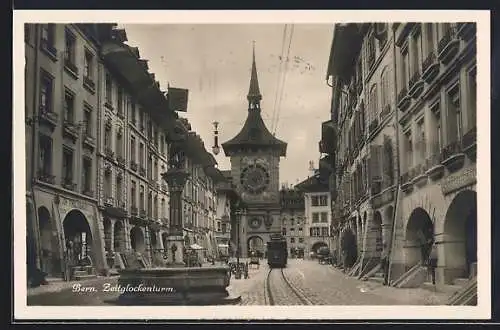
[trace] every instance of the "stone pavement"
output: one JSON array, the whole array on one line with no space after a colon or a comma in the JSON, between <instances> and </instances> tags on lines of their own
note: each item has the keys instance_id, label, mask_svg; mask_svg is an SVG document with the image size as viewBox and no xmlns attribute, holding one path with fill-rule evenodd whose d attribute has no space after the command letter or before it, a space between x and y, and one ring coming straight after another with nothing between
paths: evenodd
<instances>
[{"instance_id":1,"label":"stone pavement","mask_svg":"<svg viewBox=\"0 0 500 330\"><path fill-rule=\"evenodd\" d=\"M265 288L264 284L268 269L269 269L266 260L261 260L259 269L253 268L253 265L249 267L249 279L235 279L233 275L230 280L230 284L226 290L232 295L241 295L242 300L240 305L265 305Z\"/></svg>"}]
</instances>

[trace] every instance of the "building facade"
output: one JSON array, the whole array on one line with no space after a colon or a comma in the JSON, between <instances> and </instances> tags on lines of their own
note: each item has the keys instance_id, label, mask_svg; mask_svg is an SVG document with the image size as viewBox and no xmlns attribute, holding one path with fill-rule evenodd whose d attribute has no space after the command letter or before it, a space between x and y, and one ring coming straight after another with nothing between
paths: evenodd
<instances>
[{"instance_id":1,"label":"building facade","mask_svg":"<svg viewBox=\"0 0 500 330\"><path fill-rule=\"evenodd\" d=\"M304 198L304 215L305 219L304 223L305 249L305 256L309 257L316 254L321 247L327 247L330 251L334 251L335 247L331 232L331 197L327 181L327 177L322 176L317 170L314 175L308 178L296 185L296 189L300 190L303 194Z\"/></svg>"},{"instance_id":2,"label":"building facade","mask_svg":"<svg viewBox=\"0 0 500 330\"><path fill-rule=\"evenodd\" d=\"M304 258L308 243L306 239L307 237L305 228L306 222L304 200L304 193L296 189L283 187L280 191L281 205L281 226L282 234L286 237L288 250L288 254L290 258Z\"/></svg>"},{"instance_id":3,"label":"building facade","mask_svg":"<svg viewBox=\"0 0 500 330\"><path fill-rule=\"evenodd\" d=\"M453 284L459 280L466 280L476 275L477 253L476 144L476 31L474 23L407 24L394 25L397 83L397 103L399 114L399 159L401 171L401 195L397 221L394 234L395 239L391 261L391 280L401 282L407 286L417 286L427 279L422 265L429 256L431 243L435 243L438 253L437 283L441 285Z\"/></svg>"},{"instance_id":4,"label":"building facade","mask_svg":"<svg viewBox=\"0 0 500 330\"><path fill-rule=\"evenodd\" d=\"M259 88L254 50L249 91L247 96L248 104L248 114L244 125L239 133L232 139L222 144L226 156L230 157L232 181L236 186L246 207L246 215L242 216L239 228L240 243L239 248L242 257L246 257L250 250L265 252L266 244L270 239L270 235L281 232L280 215L279 180L279 167L280 157L285 157L287 144L274 136L266 127L261 116L260 102L262 98Z\"/></svg>"}]
</instances>

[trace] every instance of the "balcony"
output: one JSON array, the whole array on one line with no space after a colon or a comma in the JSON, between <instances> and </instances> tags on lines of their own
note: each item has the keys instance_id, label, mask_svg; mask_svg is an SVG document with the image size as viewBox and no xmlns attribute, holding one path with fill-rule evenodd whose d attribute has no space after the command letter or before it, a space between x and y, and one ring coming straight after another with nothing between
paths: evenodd
<instances>
[{"instance_id":1,"label":"balcony","mask_svg":"<svg viewBox=\"0 0 500 330\"><path fill-rule=\"evenodd\" d=\"M104 205L107 207L113 207L115 203L114 204L114 200L113 197L104 197Z\"/></svg>"},{"instance_id":2,"label":"balcony","mask_svg":"<svg viewBox=\"0 0 500 330\"><path fill-rule=\"evenodd\" d=\"M426 82L427 83L431 83L437 76L440 70L440 64L437 60L434 51L433 51L428 54L426 58L422 64L422 80Z\"/></svg>"},{"instance_id":3,"label":"balcony","mask_svg":"<svg viewBox=\"0 0 500 330\"><path fill-rule=\"evenodd\" d=\"M95 148L95 142L96 144L95 138L91 136L87 133L85 133L84 136L83 141L82 139L82 144L92 150Z\"/></svg>"},{"instance_id":4,"label":"balcony","mask_svg":"<svg viewBox=\"0 0 500 330\"><path fill-rule=\"evenodd\" d=\"M138 208L135 206L131 206L130 210L130 214L133 216L138 216Z\"/></svg>"},{"instance_id":5,"label":"balcony","mask_svg":"<svg viewBox=\"0 0 500 330\"><path fill-rule=\"evenodd\" d=\"M114 160L114 151L110 148L112 147L105 147L105 157L110 160Z\"/></svg>"},{"instance_id":6,"label":"balcony","mask_svg":"<svg viewBox=\"0 0 500 330\"><path fill-rule=\"evenodd\" d=\"M412 181L410 176L411 172L407 172L402 175L401 176L401 188L403 192L409 193L413 190L413 186Z\"/></svg>"},{"instance_id":7,"label":"balcony","mask_svg":"<svg viewBox=\"0 0 500 330\"><path fill-rule=\"evenodd\" d=\"M371 202L373 210L374 209L379 208L393 201L394 201L395 195L395 190L394 186L391 187L387 189L386 189L377 195L373 197L372 198Z\"/></svg>"},{"instance_id":8,"label":"balcony","mask_svg":"<svg viewBox=\"0 0 500 330\"><path fill-rule=\"evenodd\" d=\"M453 26L449 26L444 32L443 37L439 40L438 47L438 59L445 65L449 64L458 53L459 48L460 44L460 40L456 36L455 28Z\"/></svg>"},{"instance_id":9,"label":"balcony","mask_svg":"<svg viewBox=\"0 0 500 330\"><path fill-rule=\"evenodd\" d=\"M419 72L417 70L412 76L410 79L409 84L410 88L408 93L412 98L416 99L420 96L423 91L424 87L424 82L425 81L421 80L421 76Z\"/></svg>"},{"instance_id":10,"label":"balcony","mask_svg":"<svg viewBox=\"0 0 500 330\"><path fill-rule=\"evenodd\" d=\"M146 176L146 169L142 166L140 166L139 171L139 175L140 175L144 177Z\"/></svg>"},{"instance_id":11,"label":"balcony","mask_svg":"<svg viewBox=\"0 0 500 330\"><path fill-rule=\"evenodd\" d=\"M426 164L424 161L424 164L418 164L412 171L412 182L415 186L419 187L423 187L427 183L428 179L426 172Z\"/></svg>"},{"instance_id":12,"label":"balcony","mask_svg":"<svg viewBox=\"0 0 500 330\"><path fill-rule=\"evenodd\" d=\"M407 110L411 103L411 99L408 95L408 92L406 87L403 87L398 94L397 99L398 104L397 105L401 112L402 111L403 112Z\"/></svg>"},{"instance_id":13,"label":"balcony","mask_svg":"<svg viewBox=\"0 0 500 330\"><path fill-rule=\"evenodd\" d=\"M55 184L55 176L51 174L50 174L48 170L43 170L45 171L38 171L37 174L37 179L43 182L50 184Z\"/></svg>"},{"instance_id":14,"label":"balcony","mask_svg":"<svg viewBox=\"0 0 500 330\"><path fill-rule=\"evenodd\" d=\"M130 166L131 170L135 172L136 171L138 170L138 165L135 161L131 160L133 161L130 161Z\"/></svg>"},{"instance_id":15,"label":"balcony","mask_svg":"<svg viewBox=\"0 0 500 330\"><path fill-rule=\"evenodd\" d=\"M444 173L444 167L441 163L441 156L439 152L436 152L426 160L426 174L432 181L436 181L443 177Z\"/></svg>"},{"instance_id":16,"label":"balcony","mask_svg":"<svg viewBox=\"0 0 500 330\"><path fill-rule=\"evenodd\" d=\"M168 192L168 188L166 183L162 183L161 186L162 191L167 192Z\"/></svg>"},{"instance_id":17,"label":"balcony","mask_svg":"<svg viewBox=\"0 0 500 330\"><path fill-rule=\"evenodd\" d=\"M63 132L65 136L69 137L74 141L76 141L78 139L79 131L78 127L72 122L70 121L65 121L63 127Z\"/></svg>"},{"instance_id":18,"label":"balcony","mask_svg":"<svg viewBox=\"0 0 500 330\"><path fill-rule=\"evenodd\" d=\"M95 92L95 82L92 80L93 79L87 76L84 76L83 81L83 85L90 93L94 94Z\"/></svg>"},{"instance_id":19,"label":"balcony","mask_svg":"<svg viewBox=\"0 0 500 330\"><path fill-rule=\"evenodd\" d=\"M56 126L57 126L58 120L58 114L52 111L48 111L45 107L40 107L40 111L39 118L41 124L47 124L53 131Z\"/></svg>"},{"instance_id":20,"label":"balcony","mask_svg":"<svg viewBox=\"0 0 500 330\"><path fill-rule=\"evenodd\" d=\"M464 153L468 156L470 160L475 161L476 161L477 145L477 134L476 127L475 127L471 129L463 136L462 141L462 149Z\"/></svg>"},{"instance_id":21,"label":"balcony","mask_svg":"<svg viewBox=\"0 0 500 330\"><path fill-rule=\"evenodd\" d=\"M126 162L125 158L121 155L117 156L117 161L119 166L123 168L125 168L126 164Z\"/></svg>"},{"instance_id":22,"label":"balcony","mask_svg":"<svg viewBox=\"0 0 500 330\"><path fill-rule=\"evenodd\" d=\"M78 79L78 68L71 60L65 59L64 64L64 70L71 76L75 79Z\"/></svg>"},{"instance_id":23,"label":"balcony","mask_svg":"<svg viewBox=\"0 0 500 330\"><path fill-rule=\"evenodd\" d=\"M441 164L447 168L449 172L454 172L461 168L464 164L465 159L465 155L461 149L461 143L457 141L449 144L449 145L442 149L441 156Z\"/></svg>"},{"instance_id":24,"label":"balcony","mask_svg":"<svg viewBox=\"0 0 500 330\"><path fill-rule=\"evenodd\" d=\"M63 178L61 184L62 187L68 190L75 191L76 189L76 183L74 183L72 178Z\"/></svg>"},{"instance_id":25,"label":"balcony","mask_svg":"<svg viewBox=\"0 0 500 330\"><path fill-rule=\"evenodd\" d=\"M477 29L476 28L476 23L458 23L457 26L457 36L465 41L469 41L474 37L475 37Z\"/></svg>"},{"instance_id":26,"label":"balcony","mask_svg":"<svg viewBox=\"0 0 500 330\"><path fill-rule=\"evenodd\" d=\"M112 101L108 99L108 100L105 101L104 106L108 109L112 111L114 110L114 108L112 104Z\"/></svg>"},{"instance_id":27,"label":"balcony","mask_svg":"<svg viewBox=\"0 0 500 330\"><path fill-rule=\"evenodd\" d=\"M88 186L87 188L83 188L82 193L84 195L90 197L94 197L94 193Z\"/></svg>"}]
</instances>

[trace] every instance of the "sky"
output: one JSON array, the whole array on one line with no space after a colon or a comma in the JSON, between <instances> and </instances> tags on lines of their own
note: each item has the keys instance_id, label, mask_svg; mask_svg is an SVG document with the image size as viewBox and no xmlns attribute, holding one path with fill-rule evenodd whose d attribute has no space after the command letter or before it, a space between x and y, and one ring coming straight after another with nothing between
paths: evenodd
<instances>
[{"instance_id":1,"label":"sky","mask_svg":"<svg viewBox=\"0 0 500 330\"><path fill-rule=\"evenodd\" d=\"M321 122L329 119L331 90L326 83L326 71L333 34L333 24L287 24L285 32L285 24L153 24L123 24L119 26L126 30L129 45L138 47L141 58L149 60L150 72L154 73L163 91L169 86L189 89L188 112L178 114L189 119L193 130L199 134L210 153L213 142L213 121L219 121L219 144L232 138L240 131L248 112L246 96L248 92L252 59L252 48L254 41L259 83L262 96L261 107L264 121L271 132L275 131L276 137L288 143L287 156L280 160L280 183L295 184L310 176L309 161L313 160L316 168L320 157L318 147L321 131ZM215 157L221 170L230 169L230 161L222 151ZM288 58L287 71L279 59L283 53L283 59Z\"/></svg>"}]
</instances>

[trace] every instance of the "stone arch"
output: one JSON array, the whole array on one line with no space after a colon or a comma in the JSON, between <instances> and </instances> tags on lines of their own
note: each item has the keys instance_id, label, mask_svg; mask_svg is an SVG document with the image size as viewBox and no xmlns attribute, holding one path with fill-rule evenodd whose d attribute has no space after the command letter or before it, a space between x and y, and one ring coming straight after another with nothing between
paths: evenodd
<instances>
[{"instance_id":1,"label":"stone arch","mask_svg":"<svg viewBox=\"0 0 500 330\"><path fill-rule=\"evenodd\" d=\"M123 222L120 220L114 222L114 229L113 231L114 233L113 242L113 247L115 252L124 252L126 247L125 246L125 230Z\"/></svg>"},{"instance_id":2,"label":"stone arch","mask_svg":"<svg viewBox=\"0 0 500 330\"><path fill-rule=\"evenodd\" d=\"M444 232L445 238L443 243L445 274L445 281L450 284L456 277L469 277L475 273L474 269L477 262L477 199L476 192L471 190L464 190L457 194L452 201L446 213L444 223Z\"/></svg>"},{"instance_id":3,"label":"stone arch","mask_svg":"<svg viewBox=\"0 0 500 330\"><path fill-rule=\"evenodd\" d=\"M382 225L383 221L381 213L379 211L375 211L373 215L372 228L375 240L375 253L379 258L381 254L383 250L383 238Z\"/></svg>"},{"instance_id":4,"label":"stone arch","mask_svg":"<svg viewBox=\"0 0 500 330\"><path fill-rule=\"evenodd\" d=\"M351 228L347 228L342 232L341 241L341 248L344 265L349 268L353 266L357 259L358 254L357 249L356 236Z\"/></svg>"},{"instance_id":5,"label":"stone arch","mask_svg":"<svg viewBox=\"0 0 500 330\"><path fill-rule=\"evenodd\" d=\"M405 253L406 265L409 269L418 263L424 263L428 258L434 237L434 224L426 210L420 207L416 207L411 213L406 226L405 247L404 245Z\"/></svg>"},{"instance_id":6,"label":"stone arch","mask_svg":"<svg viewBox=\"0 0 500 330\"><path fill-rule=\"evenodd\" d=\"M145 239L143 231L140 227L136 226L134 226L130 231L131 246L134 251L141 253L145 252L146 248Z\"/></svg>"},{"instance_id":7,"label":"stone arch","mask_svg":"<svg viewBox=\"0 0 500 330\"><path fill-rule=\"evenodd\" d=\"M77 264L81 261L90 259L90 263L94 263L94 252L92 246L93 239L90 226L84 214L80 210L74 209L68 212L63 221L63 227L68 257L73 264Z\"/></svg>"},{"instance_id":8,"label":"stone arch","mask_svg":"<svg viewBox=\"0 0 500 330\"><path fill-rule=\"evenodd\" d=\"M55 273L59 273L63 270L61 268L57 242L56 243L57 235L52 235L55 231L53 227L53 222L51 215L49 211L45 206L40 206L37 211L41 254L41 258L40 262L41 270L51 274Z\"/></svg>"},{"instance_id":9,"label":"stone arch","mask_svg":"<svg viewBox=\"0 0 500 330\"><path fill-rule=\"evenodd\" d=\"M320 248L323 247L328 247L328 244L322 241L318 241L314 243L313 243L311 247L311 251L317 253Z\"/></svg>"},{"instance_id":10,"label":"stone arch","mask_svg":"<svg viewBox=\"0 0 500 330\"><path fill-rule=\"evenodd\" d=\"M263 239L259 236L250 236L247 240L247 245L248 253L249 255L251 251L257 251L258 254L264 254L265 247Z\"/></svg>"}]
</instances>

